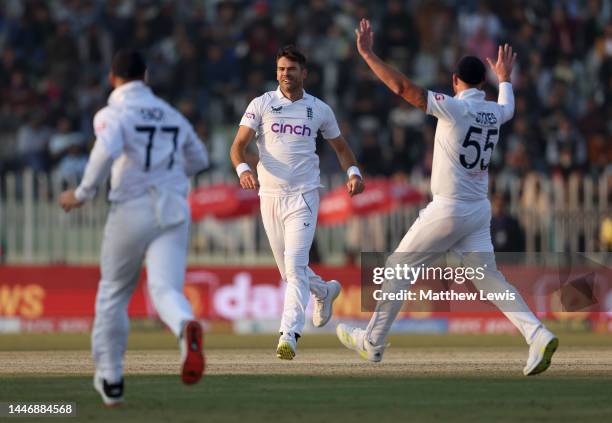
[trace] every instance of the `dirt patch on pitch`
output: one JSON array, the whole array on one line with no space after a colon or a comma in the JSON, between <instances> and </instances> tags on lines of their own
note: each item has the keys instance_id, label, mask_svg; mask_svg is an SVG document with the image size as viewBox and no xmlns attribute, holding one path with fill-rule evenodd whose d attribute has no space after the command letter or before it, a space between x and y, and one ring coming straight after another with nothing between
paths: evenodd
<instances>
[{"instance_id":1,"label":"dirt patch on pitch","mask_svg":"<svg viewBox=\"0 0 612 423\"><path fill-rule=\"evenodd\" d=\"M256 374L266 375L283 374L291 375L404 376L451 375L496 376L520 376L527 354L527 348L470 348L396 349L390 348L385 354L384 362L375 364L365 362L348 350L334 349L302 349L294 361L282 361L276 358L274 349L215 349L207 352L207 374L215 375ZM25 352L0 352L0 374L41 375L83 375L92 374L93 366L89 351L29 351ZM569 347L559 349L553 360L553 365L548 373L556 375L612 376L612 348ZM127 374L176 374L179 366L178 351L157 350L153 351L128 351L125 364Z\"/></svg>"}]
</instances>

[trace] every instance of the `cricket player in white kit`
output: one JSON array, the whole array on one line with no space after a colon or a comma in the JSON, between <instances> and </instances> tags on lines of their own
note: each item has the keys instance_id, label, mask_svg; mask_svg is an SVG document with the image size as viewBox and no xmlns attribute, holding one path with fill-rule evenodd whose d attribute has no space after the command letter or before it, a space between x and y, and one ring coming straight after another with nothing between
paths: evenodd
<instances>
[{"instance_id":1,"label":"cricket player in white kit","mask_svg":"<svg viewBox=\"0 0 612 423\"><path fill-rule=\"evenodd\" d=\"M190 215L186 197L189 187L189 177L209 166L207 152L190 124L177 110L155 95L144 83L146 67L143 57L136 51L120 50L114 57L109 78L114 89L108 100L108 105L99 111L94 118L95 142L82 180L76 189L62 192L59 203L67 211L81 206L95 195L98 186L111 172L110 209L105 228L101 256L101 279L98 288L92 337L92 347L96 370L94 385L106 405L113 406L123 402L123 363L129 328L127 306L139 278L142 262L146 260L148 290L161 319L179 340L182 364L181 376L184 383L191 384L200 380L204 367L202 348L202 328L194 318L191 307L183 292L187 255Z\"/></svg>"},{"instance_id":2,"label":"cricket player in white kit","mask_svg":"<svg viewBox=\"0 0 612 423\"><path fill-rule=\"evenodd\" d=\"M308 267L309 252L315 233L319 203L319 161L315 151L315 141L319 131L335 150L342 168L348 175L347 189L351 196L361 193L364 188L362 178L352 151L341 134L333 112L327 104L304 91L303 82L307 74L305 56L293 46L285 46L276 56L278 88L254 99L249 105L242 119L231 150L231 158L240 179L241 186L246 189L259 189L262 220L281 276L287 283L277 354L277 358L291 360L295 356L297 340L301 335L305 322L305 312L311 292L315 300L313 315L313 324L318 327L325 325L332 315L332 304L340 292L340 284L336 281L325 282ZM256 135L259 154L257 178L246 162L245 152L248 145Z\"/></svg>"},{"instance_id":3,"label":"cricket player in white kit","mask_svg":"<svg viewBox=\"0 0 612 423\"><path fill-rule=\"evenodd\" d=\"M371 69L391 90L414 106L438 118L435 139L431 185L434 200L423 210L388 261L386 266L395 266L397 260L414 267L429 263L442 253L453 251L461 256L464 263L474 268L478 266L487 268L483 280L472 280L477 289L489 293L512 292L516 299L511 305L500 301L492 301L520 331L530 347L527 363L522 372L526 375L541 373L549 367L552 356L558 345L558 340L532 313L520 295L497 269L490 234L491 207L488 198L488 165L499 134L500 126L512 118L514 111L514 100L510 76L516 56L509 45L500 46L496 63L486 59L500 81L498 102L486 101L484 92L480 89L485 81L486 67L477 57L465 56L458 64L452 79L455 97L424 90L415 84L397 70L381 61L372 51L373 33L369 20L362 20L356 32L358 51ZM401 301L379 301L366 330L340 324L337 328L337 335L345 346L358 352L363 358L376 362L381 360L388 332L402 305ZM409 288L411 282L391 280L383 283L383 290L394 292Z\"/></svg>"}]
</instances>

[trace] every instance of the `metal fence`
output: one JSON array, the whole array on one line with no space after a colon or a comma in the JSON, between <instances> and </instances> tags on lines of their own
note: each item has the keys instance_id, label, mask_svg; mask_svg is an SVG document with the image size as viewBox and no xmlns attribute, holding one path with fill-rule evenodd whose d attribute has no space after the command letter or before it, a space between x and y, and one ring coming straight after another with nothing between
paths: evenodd
<instances>
[{"instance_id":1,"label":"metal fence","mask_svg":"<svg viewBox=\"0 0 612 423\"><path fill-rule=\"evenodd\" d=\"M70 214L65 214L57 204L57 196L65 186L58 175L36 174L27 171L20 174L7 174L2 182L0 197L0 258L6 263L53 263L87 264L97 263L108 204L102 189L92 202ZM505 207L520 223L525 232L527 252L554 252L573 251L603 252L610 248L600 240L600 227L603 219L610 216L609 200L611 189L612 171L597 178L573 177L566 181L533 175L522 178L497 178L492 185L495 190L506 192L508 199ZM339 264L352 259L361 251L392 251L415 219L419 208L423 206L407 207L388 213L350 219L347 223L334 226L318 226L315 243L316 256L324 263ZM193 224L191 233L190 264L271 264L273 260L260 216L256 215L229 221L218 221L210 217ZM225 176L208 174L194 181L194 185L209 184L224 181ZM324 185L332 188L344 182L342 177L325 178ZM418 182L419 188L427 189L428 180ZM226 182L237 183L234 177Z\"/></svg>"}]
</instances>

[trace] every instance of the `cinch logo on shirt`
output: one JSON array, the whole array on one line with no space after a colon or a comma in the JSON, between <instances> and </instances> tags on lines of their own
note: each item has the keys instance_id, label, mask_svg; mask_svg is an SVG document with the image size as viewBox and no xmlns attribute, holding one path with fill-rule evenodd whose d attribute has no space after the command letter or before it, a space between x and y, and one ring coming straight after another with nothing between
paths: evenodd
<instances>
[{"instance_id":1,"label":"cinch logo on shirt","mask_svg":"<svg viewBox=\"0 0 612 423\"><path fill-rule=\"evenodd\" d=\"M311 136L311 130L308 126L304 125L296 125L286 124L272 123L271 128L272 132L277 133L287 134L287 133L291 134L307 136Z\"/></svg>"}]
</instances>

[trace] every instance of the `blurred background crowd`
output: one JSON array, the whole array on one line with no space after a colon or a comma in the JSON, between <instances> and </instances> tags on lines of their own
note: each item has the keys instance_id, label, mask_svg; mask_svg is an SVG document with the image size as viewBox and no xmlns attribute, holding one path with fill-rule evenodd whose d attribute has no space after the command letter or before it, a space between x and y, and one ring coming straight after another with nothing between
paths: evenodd
<instances>
[{"instance_id":1,"label":"blurred background crowd","mask_svg":"<svg viewBox=\"0 0 612 423\"><path fill-rule=\"evenodd\" d=\"M516 97L516 118L504 126L489 169L494 176L529 180L530 175L541 174L566 181L573 176L596 178L612 170L612 2L604 0L493 0L392 0L377 2L350 0L162 0L3 0L0 4L0 175L27 167L41 173L56 170L69 179L82 174L93 139L92 116L105 104L110 88L106 79L113 50L127 45L143 50L149 61L149 82L155 92L177 106L191 121L212 154L213 172L232 174L228 151L242 113L252 98L276 87L274 58L277 48L290 42L302 48L310 59L306 90L330 104L367 175L427 180L431 169L435 120L408 106L377 81L358 56L354 44L354 29L361 17L371 18L375 31L375 50L421 85L440 92L451 93L450 78L455 62L464 54L495 58L498 43L509 42L519 54L513 78ZM318 146L323 174L340 172L333 151L322 141ZM497 98L496 81L492 73L485 89L491 100ZM503 202L503 193L497 193L499 202Z\"/></svg>"}]
</instances>

